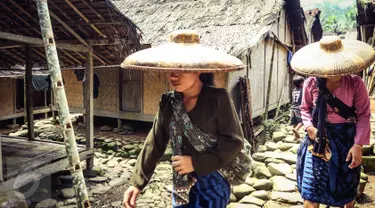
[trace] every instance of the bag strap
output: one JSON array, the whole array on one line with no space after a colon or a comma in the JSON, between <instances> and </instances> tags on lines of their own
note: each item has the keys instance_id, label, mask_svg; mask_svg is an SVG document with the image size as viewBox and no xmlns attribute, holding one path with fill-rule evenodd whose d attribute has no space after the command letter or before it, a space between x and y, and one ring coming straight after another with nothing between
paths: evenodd
<instances>
[{"instance_id":1,"label":"bag strap","mask_svg":"<svg viewBox=\"0 0 375 208\"><path fill-rule=\"evenodd\" d=\"M343 102L332 94L328 89L323 89L319 92L325 97L326 101L334 111L342 117L348 120L356 120L356 114L355 109L354 107L350 107Z\"/></svg>"}]
</instances>

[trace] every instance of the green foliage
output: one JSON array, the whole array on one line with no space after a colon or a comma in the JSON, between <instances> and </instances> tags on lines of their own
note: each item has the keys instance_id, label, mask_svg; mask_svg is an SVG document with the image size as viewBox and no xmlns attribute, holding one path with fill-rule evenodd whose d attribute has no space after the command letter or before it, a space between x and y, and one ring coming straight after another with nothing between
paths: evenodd
<instances>
[{"instance_id":1,"label":"green foliage","mask_svg":"<svg viewBox=\"0 0 375 208\"><path fill-rule=\"evenodd\" d=\"M337 34L356 29L356 24L357 7L355 1L351 6L345 7L340 7L337 0L337 2L333 1L327 1L323 3L317 4L316 7L320 9L321 13L320 18L324 34L331 33L335 33Z\"/></svg>"},{"instance_id":2,"label":"green foliage","mask_svg":"<svg viewBox=\"0 0 375 208\"><path fill-rule=\"evenodd\" d=\"M277 121L272 119L268 119L268 120L263 121L264 130L265 134L264 133L265 137L265 140L268 141L272 140L273 131L274 133L277 129L279 125Z\"/></svg>"}]
</instances>

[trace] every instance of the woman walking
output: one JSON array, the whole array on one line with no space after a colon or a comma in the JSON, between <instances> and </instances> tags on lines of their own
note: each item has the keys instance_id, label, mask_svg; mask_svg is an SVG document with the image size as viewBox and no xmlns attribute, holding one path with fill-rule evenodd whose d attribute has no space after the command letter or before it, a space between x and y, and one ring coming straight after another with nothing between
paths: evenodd
<instances>
[{"instance_id":1,"label":"woman walking","mask_svg":"<svg viewBox=\"0 0 375 208\"><path fill-rule=\"evenodd\" d=\"M301 107L301 116L307 135L298 151L297 174L297 182L299 190L304 200L304 208L318 208L320 204L338 207L354 208L354 203L360 178L360 167L362 160L362 145L369 144L370 136L370 118L369 97L364 83L359 76L351 75L359 72L369 66L375 59L374 50L368 45L359 41L341 40L337 36L323 37L320 42L306 46L296 53L292 60L292 68L299 73L310 76L305 82Z\"/></svg>"},{"instance_id":2,"label":"woman walking","mask_svg":"<svg viewBox=\"0 0 375 208\"><path fill-rule=\"evenodd\" d=\"M136 69L151 68L143 65L142 56L152 60L145 61L149 67L151 61L163 59L162 55L167 57L168 61L159 61L158 67L166 70L168 80L174 91L162 95L159 108L153 126L146 139L144 147L138 158L131 181L131 185L124 195L124 204L126 208L135 207L136 198L149 181L159 160L163 154L169 141L172 142L173 155L172 159L173 173L173 185L172 206L181 208L185 207L194 208L202 207L209 208L225 208L229 202L230 192L229 176L234 173L241 160L248 165L246 158L238 159L239 154L244 145L244 138L239 120L230 97L225 89L218 89L202 83L198 69L205 72L210 72L220 69L234 70L243 68L242 62L236 58L203 48L199 44L199 36L191 31L179 31L170 35L170 44L159 48L164 51L155 52L152 56L145 51L143 56L141 51L139 56L134 57L137 61L131 62L132 56L126 63L126 67ZM231 168L224 170L227 166L232 164ZM182 63L172 64L178 61Z\"/></svg>"}]
</instances>

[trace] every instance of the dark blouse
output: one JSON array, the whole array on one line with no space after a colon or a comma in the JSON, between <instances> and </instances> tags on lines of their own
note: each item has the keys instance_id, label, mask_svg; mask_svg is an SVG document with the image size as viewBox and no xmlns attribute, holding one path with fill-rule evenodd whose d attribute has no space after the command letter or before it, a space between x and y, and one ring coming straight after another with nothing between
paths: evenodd
<instances>
[{"instance_id":1,"label":"dark blouse","mask_svg":"<svg viewBox=\"0 0 375 208\"><path fill-rule=\"evenodd\" d=\"M205 85L204 84L198 97L196 105L188 114L193 124L205 132L209 133L213 133L219 136L217 144L215 147L204 152L198 152L189 142L187 138L183 138L183 154L192 156L193 164L195 172L198 176L206 175L221 168L231 160L242 148L244 138L240 122L234 107L233 102L225 89L220 89ZM172 106L169 100L173 92L169 92L162 95L160 102L160 107L154 121L153 126L146 139L144 147L139 155L130 184L142 190L146 186L150 179L158 162L163 154L169 141L169 125L173 111Z\"/></svg>"}]
</instances>

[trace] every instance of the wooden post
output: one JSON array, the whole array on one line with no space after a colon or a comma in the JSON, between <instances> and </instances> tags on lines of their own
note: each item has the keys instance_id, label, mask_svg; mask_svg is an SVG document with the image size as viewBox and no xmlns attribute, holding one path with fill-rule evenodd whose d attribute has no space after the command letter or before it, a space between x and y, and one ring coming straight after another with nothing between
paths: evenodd
<instances>
[{"instance_id":1,"label":"wooden post","mask_svg":"<svg viewBox=\"0 0 375 208\"><path fill-rule=\"evenodd\" d=\"M366 33L365 26L360 26L361 38L362 41L367 43L366 38Z\"/></svg>"},{"instance_id":2,"label":"wooden post","mask_svg":"<svg viewBox=\"0 0 375 208\"><path fill-rule=\"evenodd\" d=\"M273 43L271 59L269 74L268 83L267 89L266 102L265 110L263 119L264 121L268 120L268 114L269 102L270 98L271 86L273 70L273 66L275 50L276 43L275 36L273 39Z\"/></svg>"},{"instance_id":3,"label":"wooden post","mask_svg":"<svg viewBox=\"0 0 375 208\"><path fill-rule=\"evenodd\" d=\"M286 71L284 77L284 81L282 87L282 89L279 96L277 104L277 108L275 118L277 118L279 114L281 103L280 105L284 92L286 82L287 84L287 79L288 71Z\"/></svg>"},{"instance_id":4,"label":"wooden post","mask_svg":"<svg viewBox=\"0 0 375 208\"><path fill-rule=\"evenodd\" d=\"M25 86L26 110L26 114L28 130L28 138L29 140L33 140L35 139L34 130L34 126L33 105L33 96L32 75L32 64L31 49L29 45L26 45L25 47L26 67Z\"/></svg>"},{"instance_id":5,"label":"wooden post","mask_svg":"<svg viewBox=\"0 0 375 208\"><path fill-rule=\"evenodd\" d=\"M47 107L47 91L44 91L44 106ZM47 111L44 115L45 120L47 117L48 119L48 113Z\"/></svg>"},{"instance_id":6,"label":"wooden post","mask_svg":"<svg viewBox=\"0 0 375 208\"><path fill-rule=\"evenodd\" d=\"M0 133L0 181L1 183L4 179L3 178L3 169L2 154L2 146L1 142L2 138Z\"/></svg>"},{"instance_id":7,"label":"wooden post","mask_svg":"<svg viewBox=\"0 0 375 208\"><path fill-rule=\"evenodd\" d=\"M122 119L118 118L117 121L117 127L120 128L122 127Z\"/></svg>"},{"instance_id":8,"label":"wooden post","mask_svg":"<svg viewBox=\"0 0 375 208\"><path fill-rule=\"evenodd\" d=\"M375 27L374 25L373 33L371 46L374 48L375 44Z\"/></svg>"},{"instance_id":9,"label":"wooden post","mask_svg":"<svg viewBox=\"0 0 375 208\"><path fill-rule=\"evenodd\" d=\"M62 128L67 157L69 161L69 166L73 181L73 186L76 194L77 204L78 208L87 208L91 207L88 197L88 194L83 173L79 154L78 153L77 144L75 139L75 135L72 122L71 123L70 113L61 73L57 51L48 8L47 0L36 0L38 15L40 22L39 22L41 29L47 60L49 70L54 93L54 95L59 115L59 122Z\"/></svg>"},{"instance_id":10,"label":"wooden post","mask_svg":"<svg viewBox=\"0 0 375 208\"><path fill-rule=\"evenodd\" d=\"M89 45L89 52L87 53L86 62L85 79L84 83L85 87L84 86L85 93L84 100L85 112L86 112L85 116L86 132L86 144L87 148L94 148L94 118L93 114L94 110L93 101L93 49L91 45ZM86 160L86 163L87 169L91 170L93 167L93 160L94 159L90 158Z\"/></svg>"}]
</instances>

